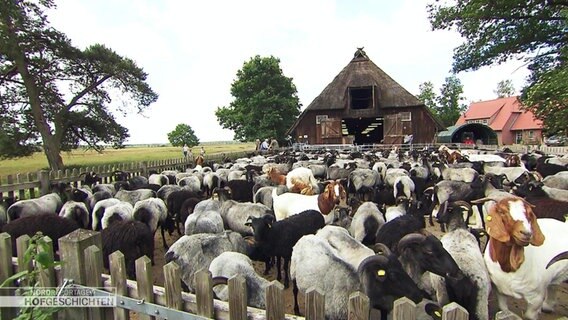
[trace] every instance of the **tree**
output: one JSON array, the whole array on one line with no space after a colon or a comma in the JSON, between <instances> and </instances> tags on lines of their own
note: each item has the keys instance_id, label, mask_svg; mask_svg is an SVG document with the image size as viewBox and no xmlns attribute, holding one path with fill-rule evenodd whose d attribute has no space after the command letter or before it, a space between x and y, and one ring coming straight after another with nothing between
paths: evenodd
<instances>
[{"instance_id":1,"label":"tree","mask_svg":"<svg viewBox=\"0 0 568 320\"><path fill-rule=\"evenodd\" d=\"M456 0L443 2L436 1L428 5L429 18L433 29L446 30L456 29L466 41L454 50L453 72L476 70L484 66L501 63L511 59L524 59L531 73L526 86L522 89L521 100L526 108L532 110L537 118L541 119L548 131L566 131L566 125L556 117L556 110L567 110L568 104L564 91L557 91L565 88L568 53L568 38L566 32L568 25L568 2L561 0L534 1L518 0L501 1L485 0Z\"/></svg>"},{"instance_id":2,"label":"tree","mask_svg":"<svg viewBox=\"0 0 568 320\"><path fill-rule=\"evenodd\" d=\"M234 130L235 134L235 139L241 141L250 141L270 137L283 141L287 129L293 124L300 112L300 105L296 88L291 78L284 76L279 64L280 60L272 56L268 57L257 56L244 63L242 69L238 71L236 79L231 86L231 93L235 100L229 106L219 107L215 113L222 128Z\"/></svg>"},{"instance_id":3,"label":"tree","mask_svg":"<svg viewBox=\"0 0 568 320\"><path fill-rule=\"evenodd\" d=\"M434 91L434 86L432 82L428 81L419 85L419 90L420 92L417 97L420 100L432 111L436 110L437 105L436 103L437 97Z\"/></svg>"},{"instance_id":4,"label":"tree","mask_svg":"<svg viewBox=\"0 0 568 320\"><path fill-rule=\"evenodd\" d=\"M432 111L432 113L440 119L444 126L453 126L460 116L465 110L467 106L462 102L466 99L462 96L463 92L463 86L460 80L454 75L445 78L445 82L440 89L440 94L436 95L434 92L434 85L430 82L425 82L419 85L420 92L417 97Z\"/></svg>"},{"instance_id":5,"label":"tree","mask_svg":"<svg viewBox=\"0 0 568 320\"><path fill-rule=\"evenodd\" d=\"M140 113L157 100L157 95L146 82L147 74L130 59L121 56L103 45L95 44L81 50L72 46L70 41L64 34L50 27L44 11L55 7L52 0L27 1L0 0L0 105L0 125L4 131L0 136L0 150L4 151L0 157L7 158L28 155L41 145L52 170L63 169L63 163L60 153L76 148L82 143L100 152L105 144L120 147L129 135L127 129L116 122L113 112L125 114L135 111Z\"/></svg>"},{"instance_id":6,"label":"tree","mask_svg":"<svg viewBox=\"0 0 568 320\"><path fill-rule=\"evenodd\" d=\"M189 125L185 124L178 124L175 129L167 134L169 142L174 146L178 146L180 147L186 144L190 147L197 146L200 142L195 134L193 129Z\"/></svg>"},{"instance_id":7,"label":"tree","mask_svg":"<svg viewBox=\"0 0 568 320\"><path fill-rule=\"evenodd\" d=\"M515 91L514 86L512 80L508 79L507 80L503 80L498 83L497 86L496 90L494 92L497 96L499 98L509 97L514 95Z\"/></svg>"}]
</instances>

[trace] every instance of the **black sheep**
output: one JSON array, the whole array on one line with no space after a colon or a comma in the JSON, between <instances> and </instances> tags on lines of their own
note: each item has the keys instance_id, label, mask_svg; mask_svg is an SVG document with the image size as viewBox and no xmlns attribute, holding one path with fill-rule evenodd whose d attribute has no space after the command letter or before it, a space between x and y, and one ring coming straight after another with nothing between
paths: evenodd
<instances>
[{"instance_id":1,"label":"black sheep","mask_svg":"<svg viewBox=\"0 0 568 320\"><path fill-rule=\"evenodd\" d=\"M66 235L79 228L78 224L75 221L61 217L55 214L40 214L38 215L24 216L8 223L2 227L2 231L10 234L12 241L13 254L16 254L16 242L17 238L23 235L33 236L38 232L42 232L42 234L49 237L52 241L55 255L58 250L58 239Z\"/></svg>"},{"instance_id":2,"label":"black sheep","mask_svg":"<svg viewBox=\"0 0 568 320\"><path fill-rule=\"evenodd\" d=\"M324 218L320 212L313 210L307 210L279 221L275 221L275 217L271 215L266 215L260 218L250 217L246 224L252 227L254 234L254 238L261 251L268 257L276 257L277 267L277 280L281 281L280 264L280 258L284 259L284 285L286 289L289 285L289 273L288 269L293 247L302 236L309 234L315 234L317 231L325 226Z\"/></svg>"},{"instance_id":3,"label":"black sheep","mask_svg":"<svg viewBox=\"0 0 568 320\"><path fill-rule=\"evenodd\" d=\"M240 202L253 202L253 189L254 183L249 182L245 180L231 180L226 183L225 186L230 189L231 199Z\"/></svg>"},{"instance_id":4,"label":"black sheep","mask_svg":"<svg viewBox=\"0 0 568 320\"><path fill-rule=\"evenodd\" d=\"M148 256L153 262L154 242L154 237L151 231L144 223L137 221L117 221L101 231L103 250L103 260L105 268L109 269L109 255L118 250L124 254L125 260L126 271L128 278L135 279L135 260L143 256Z\"/></svg>"},{"instance_id":5,"label":"black sheep","mask_svg":"<svg viewBox=\"0 0 568 320\"><path fill-rule=\"evenodd\" d=\"M568 202L553 199L542 189L543 183L539 181L529 181L524 184L514 189L514 193L519 196L522 197L532 205L534 206L533 211L537 218L550 218L565 222L566 218L565 216L568 211Z\"/></svg>"}]
</instances>

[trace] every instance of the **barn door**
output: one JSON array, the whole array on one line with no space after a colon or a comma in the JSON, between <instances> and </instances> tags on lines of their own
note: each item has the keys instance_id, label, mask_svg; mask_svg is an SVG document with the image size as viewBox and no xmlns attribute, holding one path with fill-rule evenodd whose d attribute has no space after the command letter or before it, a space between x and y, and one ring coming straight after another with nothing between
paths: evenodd
<instances>
[{"instance_id":1,"label":"barn door","mask_svg":"<svg viewBox=\"0 0 568 320\"><path fill-rule=\"evenodd\" d=\"M383 143L388 144L397 144L402 142L402 128L400 120L397 114L384 115L384 138Z\"/></svg>"},{"instance_id":2,"label":"barn door","mask_svg":"<svg viewBox=\"0 0 568 320\"><path fill-rule=\"evenodd\" d=\"M321 135L322 139L335 138L341 138L342 134L341 129L341 119L333 118L327 118L329 119L321 120L321 123L320 121Z\"/></svg>"}]
</instances>

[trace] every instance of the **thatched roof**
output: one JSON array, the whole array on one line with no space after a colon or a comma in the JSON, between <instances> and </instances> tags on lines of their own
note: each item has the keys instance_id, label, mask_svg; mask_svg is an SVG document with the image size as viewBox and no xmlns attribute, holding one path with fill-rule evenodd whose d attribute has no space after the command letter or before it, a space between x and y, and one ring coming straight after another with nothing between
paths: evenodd
<instances>
[{"instance_id":1,"label":"thatched roof","mask_svg":"<svg viewBox=\"0 0 568 320\"><path fill-rule=\"evenodd\" d=\"M406 107L424 105L415 96L410 93L395 81L369 59L362 48L358 48L353 58L349 63L333 80L308 106L305 110L334 110L347 108L348 100L347 88L352 87L359 87L376 86L374 90L378 90L378 104L380 108L399 107Z\"/></svg>"}]
</instances>

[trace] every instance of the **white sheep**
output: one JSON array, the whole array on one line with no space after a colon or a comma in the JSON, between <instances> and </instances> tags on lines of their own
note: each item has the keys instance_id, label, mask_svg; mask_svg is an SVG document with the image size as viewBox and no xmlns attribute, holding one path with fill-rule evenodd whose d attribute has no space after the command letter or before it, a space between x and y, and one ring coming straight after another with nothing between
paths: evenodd
<instances>
[{"instance_id":1,"label":"white sheep","mask_svg":"<svg viewBox=\"0 0 568 320\"><path fill-rule=\"evenodd\" d=\"M311 169L304 167L299 167L292 170L286 174L286 185L289 190L293 190L296 184L300 184L304 186L308 186L312 191L307 194L315 194L319 193L318 183L314 176L314 175ZM298 192L301 191L305 193L303 190L298 190Z\"/></svg>"},{"instance_id":2,"label":"white sheep","mask_svg":"<svg viewBox=\"0 0 568 320\"><path fill-rule=\"evenodd\" d=\"M67 219L74 220L80 228L87 229L89 225L89 211L86 205L82 202L78 202L70 200L64 203L58 215Z\"/></svg>"},{"instance_id":3,"label":"white sheep","mask_svg":"<svg viewBox=\"0 0 568 320\"><path fill-rule=\"evenodd\" d=\"M415 184L413 180L408 176L404 175L400 175L402 176L397 176L394 181L393 188L393 195L395 199L400 196L404 196L408 198L409 199L411 199L414 194L415 188Z\"/></svg>"},{"instance_id":4,"label":"white sheep","mask_svg":"<svg viewBox=\"0 0 568 320\"><path fill-rule=\"evenodd\" d=\"M327 225L316 232L316 236L320 237L326 241L331 245L332 251L335 255L339 257L351 266L355 271L359 266L362 260L370 256L374 255L374 251L352 237L346 229L338 226L331 225Z\"/></svg>"},{"instance_id":5,"label":"white sheep","mask_svg":"<svg viewBox=\"0 0 568 320\"><path fill-rule=\"evenodd\" d=\"M208 210L202 211L200 210L189 215L185 222L185 230L184 235L190 235L200 233L220 233L225 231L224 226L223 220L219 212L212 210Z\"/></svg>"},{"instance_id":6,"label":"white sheep","mask_svg":"<svg viewBox=\"0 0 568 320\"><path fill-rule=\"evenodd\" d=\"M349 233L357 240L366 245L371 245L375 244L376 235L381 226L385 224L385 220L383 214L374 202L367 201L361 204L353 216L349 229Z\"/></svg>"},{"instance_id":7,"label":"white sheep","mask_svg":"<svg viewBox=\"0 0 568 320\"><path fill-rule=\"evenodd\" d=\"M143 189L138 189L130 191L131 190L126 190L122 189L117 192L114 197L117 199L130 203L133 206L138 201L154 197L156 196L156 192L150 189L146 189L142 188Z\"/></svg>"},{"instance_id":8,"label":"white sheep","mask_svg":"<svg viewBox=\"0 0 568 320\"><path fill-rule=\"evenodd\" d=\"M278 188L274 188L272 192L272 196L274 212L277 220L281 220L291 215L299 213L310 209L318 211L322 213L327 224L333 223L333 215L329 214L337 203L346 198L344 187L337 181L332 181L327 185L322 193L317 195L304 195L290 192L278 195Z\"/></svg>"},{"instance_id":9,"label":"white sheep","mask_svg":"<svg viewBox=\"0 0 568 320\"><path fill-rule=\"evenodd\" d=\"M101 225L102 229L106 229L108 226L116 221L128 221L133 220L133 206L129 202L121 201L121 202L106 208L103 215L101 219Z\"/></svg>"}]
</instances>

